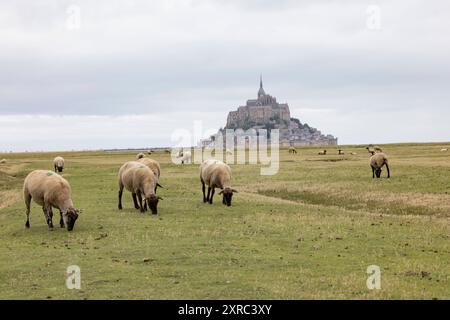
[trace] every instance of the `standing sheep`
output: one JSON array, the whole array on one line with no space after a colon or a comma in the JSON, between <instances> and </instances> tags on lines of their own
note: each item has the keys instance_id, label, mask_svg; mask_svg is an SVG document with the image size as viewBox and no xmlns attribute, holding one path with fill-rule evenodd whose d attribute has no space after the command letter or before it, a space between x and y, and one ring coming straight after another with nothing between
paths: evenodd
<instances>
[{"instance_id":1,"label":"standing sheep","mask_svg":"<svg viewBox=\"0 0 450 320\"><path fill-rule=\"evenodd\" d=\"M383 153L375 153L370 159L370 165L372 169L373 177L374 179L375 177L380 178L383 166L386 166L387 172L387 178L390 178L390 173L387 155Z\"/></svg>"},{"instance_id":2,"label":"standing sheep","mask_svg":"<svg viewBox=\"0 0 450 320\"><path fill-rule=\"evenodd\" d=\"M200 179L202 184L203 200L204 203L209 202L209 204L213 204L213 198L215 191L216 187L223 190L218 194L223 194L222 202L224 205L231 206L233 192L237 192L236 190L231 188L231 168L226 164L219 160L206 160L201 164L200 169ZM205 196L205 185L208 185L208 191L207 196Z\"/></svg>"},{"instance_id":3,"label":"standing sheep","mask_svg":"<svg viewBox=\"0 0 450 320\"><path fill-rule=\"evenodd\" d=\"M297 150L293 147L289 147L289 151L288 149L289 154L293 153L291 154L297 154Z\"/></svg>"},{"instance_id":4,"label":"standing sheep","mask_svg":"<svg viewBox=\"0 0 450 320\"><path fill-rule=\"evenodd\" d=\"M136 156L136 159L141 159L145 157L144 153L140 152L142 153L138 153Z\"/></svg>"},{"instance_id":5,"label":"standing sheep","mask_svg":"<svg viewBox=\"0 0 450 320\"><path fill-rule=\"evenodd\" d=\"M157 214L157 205L159 200L163 199L155 194L155 190L157 185L157 179L152 170L142 163L135 161L131 161L124 164L120 169L118 178L119 180L118 209L122 211L122 196L124 187L131 192L135 208L140 210L143 214L147 209L147 203L153 214ZM144 196L145 206L142 202L142 196Z\"/></svg>"},{"instance_id":6,"label":"standing sheep","mask_svg":"<svg viewBox=\"0 0 450 320\"><path fill-rule=\"evenodd\" d=\"M3 164L7 162L7 160L6 159L2 159L1 161L0 159L0 164Z\"/></svg>"},{"instance_id":7,"label":"standing sheep","mask_svg":"<svg viewBox=\"0 0 450 320\"><path fill-rule=\"evenodd\" d=\"M159 180L161 172L160 164L155 160L150 158L142 158L137 161L145 165L150 169L151 169L157 179L157 183L155 189L155 193L157 187L163 187L159 184Z\"/></svg>"},{"instance_id":8,"label":"standing sheep","mask_svg":"<svg viewBox=\"0 0 450 320\"><path fill-rule=\"evenodd\" d=\"M64 158L60 156L56 156L53 161L54 169L55 172L62 172L64 168Z\"/></svg>"},{"instance_id":9,"label":"standing sheep","mask_svg":"<svg viewBox=\"0 0 450 320\"><path fill-rule=\"evenodd\" d=\"M338 150L338 155L343 155L346 153L341 149Z\"/></svg>"},{"instance_id":10,"label":"standing sheep","mask_svg":"<svg viewBox=\"0 0 450 320\"><path fill-rule=\"evenodd\" d=\"M57 174L47 170L33 170L25 179L23 189L24 199L26 207L26 215L27 219L25 225L27 229L31 226L29 221L31 198L38 204L41 205L48 225L49 229L53 228L52 220L53 216L52 207L59 209L60 213L60 225L62 229L65 225L68 231L72 231L76 221L81 210L75 209L71 198L71 188L68 182L64 178Z\"/></svg>"},{"instance_id":11,"label":"standing sheep","mask_svg":"<svg viewBox=\"0 0 450 320\"><path fill-rule=\"evenodd\" d=\"M181 152L183 151L179 152L177 157L180 158L181 158L181 162L182 164L187 163L191 163L192 161L192 156L190 151Z\"/></svg>"}]
</instances>

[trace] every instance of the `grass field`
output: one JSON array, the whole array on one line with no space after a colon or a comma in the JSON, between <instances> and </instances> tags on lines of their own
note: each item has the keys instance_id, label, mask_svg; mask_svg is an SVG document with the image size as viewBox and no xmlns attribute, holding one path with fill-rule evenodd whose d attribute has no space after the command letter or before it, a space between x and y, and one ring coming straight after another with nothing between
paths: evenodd
<instances>
[{"instance_id":1,"label":"grass field","mask_svg":"<svg viewBox=\"0 0 450 320\"><path fill-rule=\"evenodd\" d=\"M136 153L76 152L60 154L66 158L66 169L63 175L71 184L75 206L84 209L71 233L59 228L59 218L54 219L55 230L49 232L40 207L33 203L31 214L31 229L25 229L25 210L21 193L23 179L32 169L51 169L54 153L0 154L8 162L0 165L0 298L51 299L277 299L343 298L358 299L450 299L450 152L439 152L446 144L401 144L383 146L391 161L391 179L373 179L366 150L361 146L344 147L359 154L338 156L336 149L327 149L335 155L317 156L318 148L298 148L299 154L291 155L285 150L280 150L281 160L279 174L272 176L260 176L258 165L232 165L234 186L238 191L231 207L223 206L217 195L213 205L203 204L197 165L173 165L166 153L156 153L151 156L161 162L162 170L161 183L165 188L157 191L164 198L158 206L158 215L141 214L133 207L130 193L124 192L124 211L117 210L117 171L121 164L134 158ZM68 290L65 284L66 267L77 264L81 269L81 290ZM381 270L381 290L369 290L366 285L368 265L378 265Z\"/></svg>"}]
</instances>

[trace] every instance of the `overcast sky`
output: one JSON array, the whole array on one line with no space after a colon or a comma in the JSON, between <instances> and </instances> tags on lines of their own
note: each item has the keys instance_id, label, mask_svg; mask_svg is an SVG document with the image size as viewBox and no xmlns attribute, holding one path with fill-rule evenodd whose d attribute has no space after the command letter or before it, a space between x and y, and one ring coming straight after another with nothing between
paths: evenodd
<instances>
[{"instance_id":1,"label":"overcast sky","mask_svg":"<svg viewBox=\"0 0 450 320\"><path fill-rule=\"evenodd\" d=\"M424 141L450 141L450 1L377 1L224 0L98 1L0 1L0 150L60 150L157 146L170 146L172 133L178 129L193 130L194 121L203 121L203 131L216 130L225 125L227 113L255 97L259 86L259 74L263 74L265 91L290 105L291 115L326 133L338 136L340 144Z\"/></svg>"}]
</instances>

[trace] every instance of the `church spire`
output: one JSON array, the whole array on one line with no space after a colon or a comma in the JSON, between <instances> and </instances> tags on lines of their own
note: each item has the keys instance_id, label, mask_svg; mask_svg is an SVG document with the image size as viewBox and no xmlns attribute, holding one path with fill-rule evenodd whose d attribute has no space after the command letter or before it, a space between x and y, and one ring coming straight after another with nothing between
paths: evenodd
<instances>
[{"instance_id":1,"label":"church spire","mask_svg":"<svg viewBox=\"0 0 450 320\"><path fill-rule=\"evenodd\" d=\"M263 97L261 96L265 96L265 92L263 88L262 73L260 76L260 87L258 93L258 98Z\"/></svg>"}]
</instances>

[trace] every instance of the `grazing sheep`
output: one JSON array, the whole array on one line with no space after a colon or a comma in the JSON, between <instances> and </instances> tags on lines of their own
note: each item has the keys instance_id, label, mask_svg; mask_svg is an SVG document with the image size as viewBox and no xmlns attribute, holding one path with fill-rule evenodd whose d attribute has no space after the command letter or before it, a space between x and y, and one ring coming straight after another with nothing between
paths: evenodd
<instances>
[{"instance_id":1,"label":"grazing sheep","mask_svg":"<svg viewBox=\"0 0 450 320\"><path fill-rule=\"evenodd\" d=\"M353 151L349 152L351 156L352 155L357 155L357 153L355 152L351 152Z\"/></svg>"},{"instance_id":2,"label":"grazing sheep","mask_svg":"<svg viewBox=\"0 0 450 320\"><path fill-rule=\"evenodd\" d=\"M318 155L326 155L327 154L327 150L323 150L319 152Z\"/></svg>"},{"instance_id":3,"label":"grazing sheep","mask_svg":"<svg viewBox=\"0 0 450 320\"><path fill-rule=\"evenodd\" d=\"M443 152L447 152L448 150L448 148L444 148L439 151Z\"/></svg>"},{"instance_id":4,"label":"grazing sheep","mask_svg":"<svg viewBox=\"0 0 450 320\"><path fill-rule=\"evenodd\" d=\"M344 155L345 153L343 150L339 149L338 151L338 155Z\"/></svg>"},{"instance_id":5,"label":"grazing sheep","mask_svg":"<svg viewBox=\"0 0 450 320\"><path fill-rule=\"evenodd\" d=\"M163 198L157 196L155 192L157 184L157 179L152 170L142 163L135 161L131 161L126 163L120 168L118 178L119 182L118 205L118 209L122 211L122 196L124 187L131 192L135 208L140 210L143 214L147 209L147 203L153 214L157 214L157 207L158 201ZM144 196L144 206L142 203L142 196Z\"/></svg>"},{"instance_id":6,"label":"grazing sheep","mask_svg":"<svg viewBox=\"0 0 450 320\"><path fill-rule=\"evenodd\" d=\"M53 161L54 169L55 172L62 172L64 168L64 158L60 156L56 156Z\"/></svg>"},{"instance_id":7,"label":"grazing sheep","mask_svg":"<svg viewBox=\"0 0 450 320\"><path fill-rule=\"evenodd\" d=\"M7 162L7 160L6 159L2 159L1 161L0 159L0 163L3 164Z\"/></svg>"},{"instance_id":8,"label":"grazing sheep","mask_svg":"<svg viewBox=\"0 0 450 320\"><path fill-rule=\"evenodd\" d=\"M155 189L155 193L158 186L159 187L163 188L158 182L160 177L161 171L160 165L156 160L148 158L142 158L137 161L145 165L150 169L151 169L157 179L157 183Z\"/></svg>"},{"instance_id":9,"label":"grazing sheep","mask_svg":"<svg viewBox=\"0 0 450 320\"><path fill-rule=\"evenodd\" d=\"M370 165L372 169L373 177L374 179L375 177L380 178L383 165L384 166L386 166L387 172L387 178L390 178L390 172L388 163L388 159L385 153L375 153L370 159Z\"/></svg>"},{"instance_id":10,"label":"grazing sheep","mask_svg":"<svg viewBox=\"0 0 450 320\"><path fill-rule=\"evenodd\" d=\"M236 190L231 188L231 168L226 164L219 160L205 160L200 167L200 179L202 184L203 200L204 203L209 202L209 204L213 204L213 198L215 191L216 187L223 190L218 195L223 194L222 202L224 205L231 206L233 192L237 192ZM207 196L205 196L205 185L209 186Z\"/></svg>"},{"instance_id":11,"label":"grazing sheep","mask_svg":"<svg viewBox=\"0 0 450 320\"><path fill-rule=\"evenodd\" d=\"M144 158L145 157L144 153L140 152L142 153L138 153L136 157L138 159Z\"/></svg>"},{"instance_id":12,"label":"grazing sheep","mask_svg":"<svg viewBox=\"0 0 450 320\"><path fill-rule=\"evenodd\" d=\"M177 157L180 158L181 158L181 162L182 164L187 163L191 163L192 161L192 156L190 151L189 151L184 152L180 151Z\"/></svg>"},{"instance_id":13,"label":"grazing sheep","mask_svg":"<svg viewBox=\"0 0 450 320\"><path fill-rule=\"evenodd\" d=\"M297 152L295 148L293 147L289 147L289 151L288 149L289 154L293 153L291 154L297 154Z\"/></svg>"},{"instance_id":14,"label":"grazing sheep","mask_svg":"<svg viewBox=\"0 0 450 320\"><path fill-rule=\"evenodd\" d=\"M59 209L60 213L60 224L61 228L66 226L68 231L73 230L76 221L81 210L75 209L71 198L71 188L68 182L61 176L48 170L33 170L25 179L23 189L24 199L26 206L26 215L27 219L25 224L26 228L30 227L29 217L30 213L30 207L31 199L42 207L49 229L53 228L52 218L53 216L52 207Z\"/></svg>"},{"instance_id":15,"label":"grazing sheep","mask_svg":"<svg viewBox=\"0 0 450 320\"><path fill-rule=\"evenodd\" d=\"M380 148L381 147L370 145L367 147L366 148L371 155L374 155L376 153L381 153L384 151Z\"/></svg>"}]
</instances>

